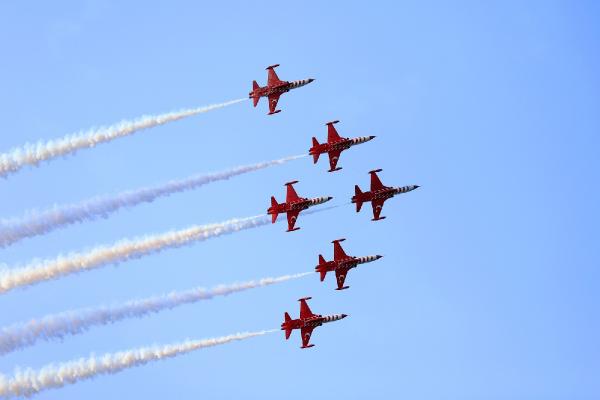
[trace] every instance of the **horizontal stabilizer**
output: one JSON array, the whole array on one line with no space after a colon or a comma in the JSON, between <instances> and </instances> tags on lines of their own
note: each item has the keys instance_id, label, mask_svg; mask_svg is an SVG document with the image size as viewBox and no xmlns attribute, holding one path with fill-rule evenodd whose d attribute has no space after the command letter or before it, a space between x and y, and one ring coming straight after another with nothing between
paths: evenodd
<instances>
[{"instance_id":1,"label":"horizontal stabilizer","mask_svg":"<svg viewBox=\"0 0 600 400\"><path fill-rule=\"evenodd\" d=\"M284 187L285 186L292 185L297 183L300 182L296 180L294 181L293 181L285 183Z\"/></svg>"},{"instance_id":2,"label":"horizontal stabilizer","mask_svg":"<svg viewBox=\"0 0 600 400\"><path fill-rule=\"evenodd\" d=\"M341 122L338 120L334 120L336 121L327 122L325 125L335 124Z\"/></svg>"},{"instance_id":3,"label":"horizontal stabilizer","mask_svg":"<svg viewBox=\"0 0 600 400\"><path fill-rule=\"evenodd\" d=\"M278 213L279 214L277 210L278 206L278 204L274 196L271 196L271 207L269 210L272 216L272 223L275 223L278 217Z\"/></svg>"},{"instance_id":4,"label":"horizontal stabilizer","mask_svg":"<svg viewBox=\"0 0 600 400\"><path fill-rule=\"evenodd\" d=\"M381 169L377 169L375 170L369 171L369 174L381 172L383 170Z\"/></svg>"},{"instance_id":5,"label":"horizontal stabilizer","mask_svg":"<svg viewBox=\"0 0 600 400\"><path fill-rule=\"evenodd\" d=\"M349 288L349 286L344 286L340 288L336 288L335 290L344 290Z\"/></svg>"},{"instance_id":6,"label":"horizontal stabilizer","mask_svg":"<svg viewBox=\"0 0 600 400\"><path fill-rule=\"evenodd\" d=\"M362 197L363 193L358 185L355 185L355 195L353 199L355 201L356 205L356 212L360 212L363 202Z\"/></svg>"},{"instance_id":7,"label":"horizontal stabilizer","mask_svg":"<svg viewBox=\"0 0 600 400\"><path fill-rule=\"evenodd\" d=\"M308 150L313 156L313 161L315 165L318 161L320 154L318 151L320 144L318 141L315 137L312 137L312 148Z\"/></svg>"},{"instance_id":8,"label":"horizontal stabilizer","mask_svg":"<svg viewBox=\"0 0 600 400\"><path fill-rule=\"evenodd\" d=\"M320 281L323 282L326 276L327 272L327 270L323 269L319 271L320 273Z\"/></svg>"},{"instance_id":9,"label":"horizontal stabilizer","mask_svg":"<svg viewBox=\"0 0 600 400\"><path fill-rule=\"evenodd\" d=\"M359 200L357 200L356 203L356 211L357 213L360 212L361 208L362 208L363 202Z\"/></svg>"},{"instance_id":10,"label":"horizontal stabilizer","mask_svg":"<svg viewBox=\"0 0 600 400\"><path fill-rule=\"evenodd\" d=\"M266 70L272 69L277 67L281 64L273 64L275 65L271 65L267 67L266 66Z\"/></svg>"}]
</instances>

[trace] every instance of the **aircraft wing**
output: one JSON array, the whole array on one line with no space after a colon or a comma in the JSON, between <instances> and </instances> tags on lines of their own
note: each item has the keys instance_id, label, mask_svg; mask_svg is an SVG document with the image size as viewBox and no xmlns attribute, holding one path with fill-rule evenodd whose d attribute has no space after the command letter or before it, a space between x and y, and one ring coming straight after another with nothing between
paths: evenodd
<instances>
[{"instance_id":1,"label":"aircraft wing","mask_svg":"<svg viewBox=\"0 0 600 400\"><path fill-rule=\"evenodd\" d=\"M349 270L347 269L336 269L335 273L336 275L337 285L337 289L340 290L345 288L344 284L347 274Z\"/></svg>"},{"instance_id":2,"label":"aircraft wing","mask_svg":"<svg viewBox=\"0 0 600 400\"><path fill-rule=\"evenodd\" d=\"M375 220L376 220L380 219L380 215L385 201L384 199L377 199L372 201L373 215Z\"/></svg>"},{"instance_id":3,"label":"aircraft wing","mask_svg":"<svg viewBox=\"0 0 600 400\"><path fill-rule=\"evenodd\" d=\"M287 184L286 185L287 190L286 193L286 201L287 203L295 201L300 199L300 198L295 190L293 186L294 183L298 183L295 181Z\"/></svg>"},{"instance_id":4,"label":"aircraft wing","mask_svg":"<svg viewBox=\"0 0 600 400\"><path fill-rule=\"evenodd\" d=\"M346 258L348 257L338 240L337 240L333 242L334 246L334 259L335 261Z\"/></svg>"},{"instance_id":5,"label":"aircraft wing","mask_svg":"<svg viewBox=\"0 0 600 400\"><path fill-rule=\"evenodd\" d=\"M308 318L314 315L308 305L305 298L304 300L304 298L300 300L300 319L303 319Z\"/></svg>"},{"instance_id":6,"label":"aircraft wing","mask_svg":"<svg viewBox=\"0 0 600 400\"><path fill-rule=\"evenodd\" d=\"M301 329L302 343L302 348L309 347L309 343L314 327L303 327Z\"/></svg>"},{"instance_id":7,"label":"aircraft wing","mask_svg":"<svg viewBox=\"0 0 600 400\"><path fill-rule=\"evenodd\" d=\"M281 94L274 94L268 96L269 108L269 110L271 114L275 113L277 105L278 102Z\"/></svg>"},{"instance_id":8,"label":"aircraft wing","mask_svg":"<svg viewBox=\"0 0 600 400\"><path fill-rule=\"evenodd\" d=\"M378 171L372 171L370 172L371 178L371 191L374 191L386 188L382 183L377 174Z\"/></svg>"},{"instance_id":9,"label":"aircraft wing","mask_svg":"<svg viewBox=\"0 0 600 400\"><path fill-rule=\"evenodd\" d=\"M287 213L288 227L288 231L290 231L294 230L294 227L300 212L300 210L296 210L292 211L288 211Z\"/></svg>"},{"instance_id":10,"label":"aircraft wing","mask_svg":"<svg viewBox=\"0 0 600 400\"><path fill-rule=\"evenodd\" d=\"M274 66L267 68L268 72L268 77L267 86L272 86L281 82L281 81L278 77L274 69Z\"/></svg>"},{"instance_id":11,"label":"aircraft wing","mask_svg":"<svg viewBox=\"0 0 600 400\"><path fill-rule=\"evenodd\" d=\"M334 171L336 169L337 163L341 154L341 150L333 150L328 153L329 157L330 169L330 171Z\"/></svg>"},{"instance_id":12,"label":"aircraft wing","mask_svg":"<svg viewBox=\"0 0 600 400\"><path fill-rule=\"evenodd\" d=\"M327 124L328 130L328 136L327 141L330 142L334 142L339 140L343 138L339 135L334 125L334 122L332 122Z\"/></svg>"}]
</instances>

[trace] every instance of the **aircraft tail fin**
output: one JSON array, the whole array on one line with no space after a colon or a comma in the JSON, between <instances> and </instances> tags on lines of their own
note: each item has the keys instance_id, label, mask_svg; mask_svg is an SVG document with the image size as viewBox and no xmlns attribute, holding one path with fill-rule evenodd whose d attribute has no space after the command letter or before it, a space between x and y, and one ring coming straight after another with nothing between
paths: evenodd
<instances>
[{"instance_id":1,"label":"aircraft tail fin","mask_svg":"<svg viewBox=\"0 0 600 400\"><path fill-rule=\"evenodd\" d=\"M363 200L361 198L363 193L357 184L356 186L355 184L355 193L356 211L359 213L363 204Z\"/></svg>"}]
</instances>

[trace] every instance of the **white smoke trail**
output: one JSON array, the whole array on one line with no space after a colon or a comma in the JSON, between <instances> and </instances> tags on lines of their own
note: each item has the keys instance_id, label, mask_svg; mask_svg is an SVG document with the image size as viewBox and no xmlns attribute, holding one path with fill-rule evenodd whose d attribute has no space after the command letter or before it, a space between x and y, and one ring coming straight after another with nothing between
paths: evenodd
<instances>
[{"instance_id":1,"label":"white smoke trail","mask_svg":"<svg viewBox=\"0 0 600 400\"><path fill-rule=\"evenodd\" d=\"M61 339L68 335L74 335L82 333L94 326L112 324L124 319L142 317L149 314L171 309L181 305L211 299L217 296L223 296L247 290L271 285L301 278L311 274L311 271L292 275L266 278L228 285L221 285L211 289L197 288L185 291L173 292L164 295L129 301L122 304L110 307L103 307L74 310L52 315L48 315L38 320L34 319L25 323L16 324L0 329L0 354L5 354L32 345L40 339L49 340L57 338Z\"/></svg>"},{"instance_id":2,"label":"white smoke trail","mask_svg":"<svg viewBox=\"0 0 600 400\"><path fill-rule=\"evenodd\" d=\"M185 229L139 238L122 240L112 245L97 247L85 252L74 252L65 256L61 255L54 259L36 260L29 264L18 268L0 270L0 294L15 288L34 284L42 281L54 279L69 274L92 269L111 263L117 264L120 262L138 258L152 253L156 253L166 248L175 248L197 241L201 241L231 233L264 225L270 223L270 218L264 215L259 215L253 217L234 219L219 223L204 225L196 225Z\"/></svg>"},{"instance_id":3,"label":"white smoke trail","mask_svg":"<svg viewBox=\"0 0 600 400\"><path fill-rule=\"evenodd\" d=\"M0 154L0 177L5 177L19 170L27 165L37 165L43 161L73 153L81 149L90 148L102 143L121 137L130 135L137 131L157 126L238 103L247 99L243 98L209 106L188 109L164 114L143 116L134 120L126 120L111 126L96 128L87 131L65 136L62 138L45 142L40 141L36 144L26 144L21 147L13 149L6 153Z\"/></svg>"},{"instance_id":4,"label":"white smoke trail","mask_svg":"<svg viewBox=\"0 0 600 400\"><path fill-rule=\"evenodd\" d=\"M108 353L98 357L93 355L89 357L58 364L50 364L36 371L30 368L23 370L16 370L12 378L0 374L0 396L7 398L24 396L28 397L53 388L59 388L101 375L108 374L114 374L126 369L143 365L149 362L171 358L204 348L220 345L263 335L277 331L276 329L263 331L239 333L227 336L201 340L188 340L183 342L161 346L144 347L115 353Z\"/></svg>"},{"instance_id":5,"label":"white smoke trail","mask_svg":"<svg viewBox=\"0 0 600 400\"><path fill-rule=\"evenodd\" d=\"M242 166L231 169L213 173L192 176L184 179L171 181L164 184L124 192L111 196L105 196L91 199L78 203L64 205L41 211L30 211L24 217L18 218L5 219L0 221L0 247L5 247L25 238L43 234L64 226L101 217L106 218L111 213L115 212L124 207L132 207L141 203L154 201L158 197L167 196L174 193L191 190L212 182L229 179L235 176L278 165L307 156L299 155L248 165Z\"/></svg>"},{"instance_id":6,"label":"white smoke trail","mask_svg":"<svg viewBox=\"0 0 600 400\"><path fill-rule=\"evenodd\" d=\"M56 279L62 276L93 269L112 263L117 264L124 261L140 258L146 255L159 252L164 249L180 247L191 243L269 224L271 220L270 216L264 215L259 215L240 219L232 219L224 222L206 225L196 225L186 229L138 238L122 240L110 246L99 246L85 252L74 252L64 256L60 255L54 259L36 260L25 266L14 268L3 267L0 271L0 295L13 289L30 285L48 280ZM306 210L304 214L312 214L340 207L339 205Z\"/></svg>"}]
</instances>

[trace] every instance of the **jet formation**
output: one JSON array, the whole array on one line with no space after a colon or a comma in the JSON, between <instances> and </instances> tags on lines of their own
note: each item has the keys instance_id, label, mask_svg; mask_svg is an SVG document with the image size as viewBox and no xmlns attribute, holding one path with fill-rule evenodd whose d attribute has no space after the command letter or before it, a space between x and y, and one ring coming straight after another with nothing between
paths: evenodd
<instances>
[{"instance_id":1,"label":"jet formation","mask_svg":"<svg viewBox=\"0 0 600 400\"><path fill-rule=\"evenodd\" d=\"M336 290L341 291L349 288L345 283L349 271L361 265L381 259L383 255L371 255L359 257L348 256L340 244L345 238L333 240L334 250L333 260L327 262L322 255L318 255L318 265L314 268L323 283L328 272L334 272L336 279ZM318 163L320 155L327 154L329 161L329 173L343 169L337 165L342 152L352 147L373 140L375 136L363 136L351 138L342 137L334 126L340 121L335 120L327 123L327 141L320 144L316 137L312 137L312 145L308 154L312 156L314 165ZM356 213L360 211L365 202L371 202L373 213L372 222L386 219L381 213L385 201L399 194L405 194L420 187L416 185L392 187L383 185L377 174L381 169L369 171L371 181L370 190L365 193L355 184L355 192L350 201L356 205ZM329 322L337 321L345 318L347 314L336 314L325 316L312 313L307 303L311 297L300 298L300 315L298 319L292 319L286 311L280 328L285 331L285 338L288 340L293 330L300 329L303 349L313 347L309 342L314 328ZM312 198L299 197L293 186L299 181L292 181L285 184L287 192L285 203L278 203L275 197L271 196L271 205L267 210L267 214L272 216L272 223L276 223L279 213L287 213L288 233L301 228L294 226L301 211L331 200L331 196ZM313 82L313 78L289 82L280 80L275 71L279 63L266 68L269 74L266 87L261 87L253 80L253 88L248 97L252 99L255 108L261 97L267 97L269 104L269 116L278 113L277 104L281 94Z\"/></svg>"}]
</instances>

